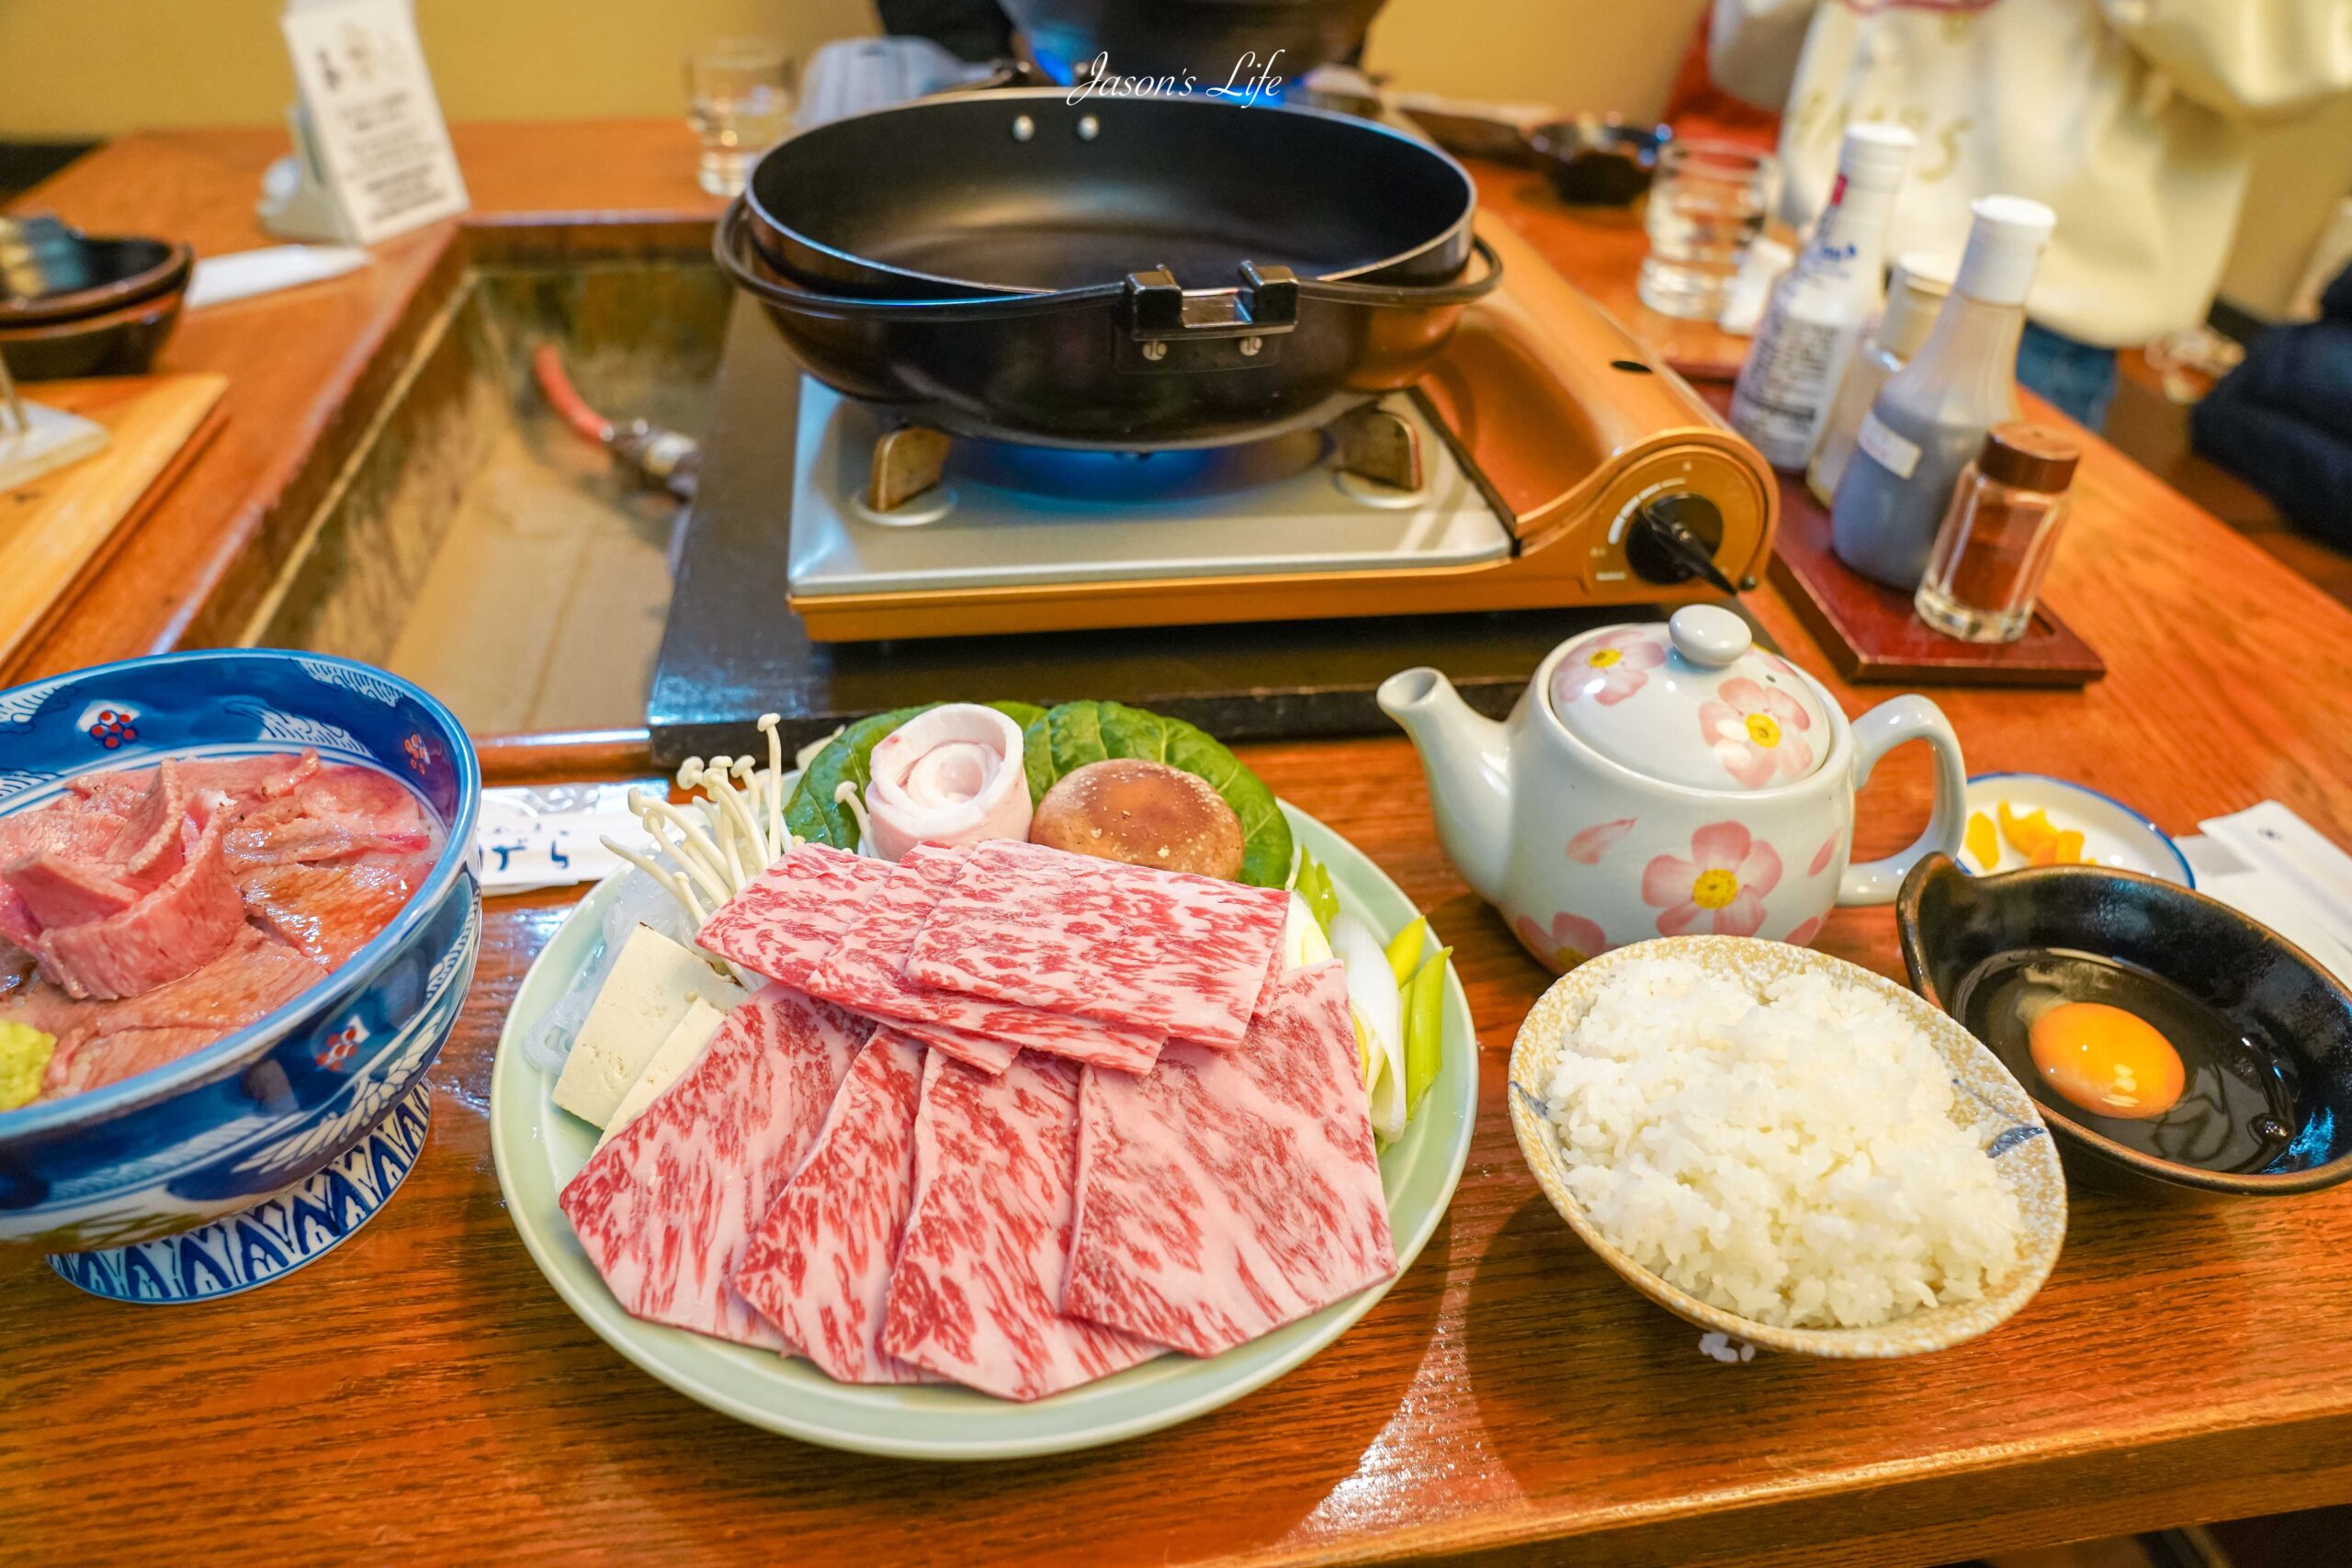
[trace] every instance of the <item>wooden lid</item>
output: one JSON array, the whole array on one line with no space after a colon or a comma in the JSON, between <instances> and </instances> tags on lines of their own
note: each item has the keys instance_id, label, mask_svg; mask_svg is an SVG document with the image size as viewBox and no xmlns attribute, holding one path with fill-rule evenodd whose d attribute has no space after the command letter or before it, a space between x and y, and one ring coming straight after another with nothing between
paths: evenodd
<instances>
[{"instance_id":1,"label":"wooden lid","mask_svg":"<svg viewBox=\"0 0 2352 1568\"><path fill-rule=\"evenodd\" d=\"M2068 488L2081 455L2080 444L2072 434L2056 426L2017 421L1996 425L1988 434L1978 459L1984 476L2013 487L2045 492L2059 492Z\"/></svg>"}]
</instances>

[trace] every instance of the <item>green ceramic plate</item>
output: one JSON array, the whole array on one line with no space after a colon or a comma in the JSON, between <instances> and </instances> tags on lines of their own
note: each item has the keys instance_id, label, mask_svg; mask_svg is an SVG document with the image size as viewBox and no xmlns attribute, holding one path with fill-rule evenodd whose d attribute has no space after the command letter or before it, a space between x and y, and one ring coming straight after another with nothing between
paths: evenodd
<instances>
[{"instance_id":1,"label":"green ceramic plate","mask_svg":"<svg viewBox=\"0 0 2352 1568\"><path fill-rule=\"evenodd\" d=\"M1288 1371L1342 1336L1387 1290L1380 1284L1247 1345L1204 1361L1171 1355L1035 1404L1009 1403L957 1388L839 1385L808 1363L633 1319L619 1307L586 1258L558 1205L558 1193L593 1152L594 1130L552 1105L553 1078L526 1059L519 1042L564 992L596 946L606 888L598 888L577 908L527 974L501 1037L490 1093L493 1159L511 1215L531 1256L560 1296L597 1335L638 1366L692 1398L749 1423L815 1443L855 1451L934 1460L986 1460L1044 1454L1103 1445L1174 1425L1227 1404ZM1446 987L1442 1070L1407 1133L1381 1159L1400 1273L1417 1258L1449 1202L1469 1152L1477 1093L1477 1043L1465 995L1452 976ZM1284 804L1299 842L1330 870L1343 905L1385 936L1402 928L1417 912L1400 889L1364 855L1317 820Z\"/></svg>"}]
</instances>

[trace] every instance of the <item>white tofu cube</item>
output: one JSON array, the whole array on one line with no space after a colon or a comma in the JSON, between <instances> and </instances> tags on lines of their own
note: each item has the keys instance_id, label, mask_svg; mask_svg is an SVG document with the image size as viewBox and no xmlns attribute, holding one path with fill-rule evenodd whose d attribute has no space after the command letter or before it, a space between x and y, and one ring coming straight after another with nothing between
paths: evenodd
<instances>
[{"instance_id":1,"label":"white tofu cube","mask_svg":"<svg viewBox=\"0 0 2352 1568\"><path fill-rule=\"evenodd\" d=\"M597 1145L600 1148L650 1106L664 1089L692 1066L724 1021L725 1012L698 998L650 1059L606 1124Z\"/></svg>"},{"instance_id":2,"label":"white tofu cube","mask_svg":"<svg viewBox=\"0 0 2352 1568\"><path fill-rule=\"evenodd\" d=\"M552 1096L560 1108L601 1128L607 1124L645 1066L698 1000L724 1013L744 998L743 991L718 974L702 955L641 925L628 938L582 1024Z\"/></svg>"}]
</instances>

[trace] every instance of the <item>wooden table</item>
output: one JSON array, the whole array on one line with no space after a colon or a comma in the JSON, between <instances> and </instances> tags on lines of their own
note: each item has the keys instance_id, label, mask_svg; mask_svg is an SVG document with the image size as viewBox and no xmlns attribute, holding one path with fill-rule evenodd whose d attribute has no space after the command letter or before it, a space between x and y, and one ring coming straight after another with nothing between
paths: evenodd
<instances>
[{"instance_id":1,"label":"wooden table","mask_svg":"<svg viewBox=\"0 0 2352 1568\"><path fill-rule=\"evenodd\" d=\"M1917 1361L1851 1365L1770 1356L1727 1367L1701 1355L1695 1331L1647 1305L1576 1243L1523 1171L1501 1103L1504 1060L1519 1019L1548 981L1439 856L1414 756L1400 739L1250 748L1267 781L1371 852L1453 942L1482 1039L1484 1092L1478 1138L1451 1214L1420 1260L1354 1332L1298 1371L1219 1414L1102 1453L959 1470L842 1457L738 1426L660 1387L591 1337L538 1278L510 1226L492 1172L484 1112L493 1040L522 973L566 912L560 895L493 902L475 989L441 1063L431 1145L402 1194L356 1242L282 1285L205 1308L132 1310L81 1297L35 1264L0 1276L0 1540L10 1561L417 1558L899 1562L1363 1562L1424 1556L1569 1563L1934 1562L2006 1547L2352 1499L2352 1190L2280 1204L2157 1210L2080 1195L2057 1272L2025 1314L1983 1341ZM1941 692L1975 768L2053 770L2138 804L2171 831L2271 796L2352 842L2352 615L2096 442L2050 593L2108 659L2110 676L2083 693ZM192 319L169 363L232 369L237 419L171 508L127 546L104 589L118 610L172 580L171 553L269 513L265 474L298 473L354 401L445 239L424 235L296 312L312 336L271 346L300 364L279 372L226 325ZM581 166L575 129L461 130L469 183L486 209L690 205L685 142L664 127L597 128L607 171ZM76 217L147 215L224 249L271 140L210 133L132 139L35 195ZM1880 853L1909 837L1925 813L1925 763L1898 755L1862 797L1860 851ZM55 657L109 657L203 619L114 615L52 646ZM560 777L630 766L628 744L491 750L492 765ZM1889 911L1837 914L1821 945L1886 973L1899 973ZM1490 184L1489 197L1574 268L1575 220ZM1785 605L1765 591L1755 609L1800 663L1826 667ZM1870 699L1830 682L1849 713Z\"/></svg>"}]
</instances>

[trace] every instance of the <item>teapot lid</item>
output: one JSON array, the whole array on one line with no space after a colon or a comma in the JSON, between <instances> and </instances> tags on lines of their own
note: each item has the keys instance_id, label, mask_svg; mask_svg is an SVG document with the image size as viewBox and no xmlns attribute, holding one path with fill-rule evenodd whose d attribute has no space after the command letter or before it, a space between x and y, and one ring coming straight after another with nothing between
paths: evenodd
<instances>
[{"instance_id":1,"label":"teapot lid","mask_svg":"<svg viewBox=\"0 0 2352 1568\"><path fill-rule=\"evenodd\" d=\"M1739 615L1717 605L1694 605L1677 610L1667 624L1619 625L1592 632L1567 644L1554 669L1547 696L1558 722L1602 755L1645 778L1702 789L1732 792L1762 790L1799 780L1814 773L1827 751L1832 728L1819 695L1785 660L1754 648L1751 628Z\"/></svg>"}]
</instances>

